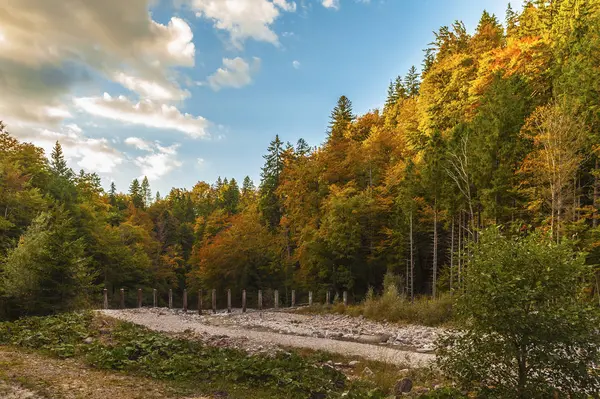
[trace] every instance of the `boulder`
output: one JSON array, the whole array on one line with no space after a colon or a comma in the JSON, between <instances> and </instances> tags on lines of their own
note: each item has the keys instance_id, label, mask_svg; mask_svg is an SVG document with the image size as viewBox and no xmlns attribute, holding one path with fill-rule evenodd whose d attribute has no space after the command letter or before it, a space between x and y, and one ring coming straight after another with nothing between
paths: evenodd
<instances>
[{"instance_id":1,"label":"boulder","mask_svg":"<svg viewBox=\"0 0 600 399\"><path fill-rule=\"evenodd\" d=\"M408 378L404 378L404 379L398 381L395 386L394 389L394 393L397 395L401 395L402 393L406 393L411 392L413 385L412 380Z\"/></svg>"}]
</instances>

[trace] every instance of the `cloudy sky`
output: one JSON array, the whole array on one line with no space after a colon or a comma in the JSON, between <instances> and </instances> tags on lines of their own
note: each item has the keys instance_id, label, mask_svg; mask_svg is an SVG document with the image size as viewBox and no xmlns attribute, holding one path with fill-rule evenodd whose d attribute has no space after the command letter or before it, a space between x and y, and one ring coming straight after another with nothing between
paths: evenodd
<instances>
[{"instance_id":1,"label":"cloudy sky","mask_svg":"<svg viewBox=\"0 0 600 399\"><path fill-rule=\"evenodd\" d=\"M15 136L50 150L56 140L61 142L72 168L99 172L106 187L114 180L119 190L126 191L132 178L148 175L153 189L165 194L173 187L191 187L198 179L212 182L219 176L241 179L248 174L258 183L262 157L270 140L278 133L284 141L294 142L302 136L313 146L322 143L330 110L343 93L353 101L357 114L382 105L390 79L421 63L424 49L433 37L432 31L461 18L470 30L474 29L484 8L504 19L506 0L193 0L2 0L0 6L0 117Z\"/></svg>"}]
</instances>

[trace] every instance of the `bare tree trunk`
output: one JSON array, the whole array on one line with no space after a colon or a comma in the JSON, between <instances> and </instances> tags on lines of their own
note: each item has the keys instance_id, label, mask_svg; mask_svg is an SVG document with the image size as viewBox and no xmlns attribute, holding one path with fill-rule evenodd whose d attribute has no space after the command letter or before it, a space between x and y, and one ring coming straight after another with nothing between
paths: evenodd
<instances>
[{"instance_id":1,"label":"bare tree trunk","mask_svg":"<svg viewBox=\"0 0 600 399\"><path fill-rule=\"evenodd\" d=\"M451 238L450 259L450 291L452 294L453 288L454 266L454 232L455 224L454 215L452 218L451 234Z\"/></svg>"},{"instance_id":2,"label":"bare tree trunk","mask_svg":"<svg viewBox=\"0 0 600 399\"><path fill-rule=\"evenodd\" d=\"M462 217L463 219L462 213L462 209L459 213L458 232L458 254L457 252L458 258L458 279L457 277L459 290L461 289L462 285Z\"/></svg>"},{"instance_id":3,"label":"bare tree trunk","mask_svg":"<svg viewBox=\"0 0 600 399\"><path fill-rule=\"evenodd\" d=\"M599 181L598 173L599 171L599 163L598 158L596 158L595 163L595 167L593 194L593 220L592 218L593 227L597 227L597 219L599 191L600 191L598 187L600 182Z\"/></svg>"},{"instance_id":4,"label":"bare tree trunk","mask_svg":"<svg viewBox=\"0 0 600 399\"><path fill-rule=\"evenodd\" d=\"M411 210L410 217L410 274L411 274L410 278L411 282L410 285L411 297L411 301L414 301L414 257L413 250L414 252L413 239L413 217L412 212Z\"/></svg>"},{"instance_id":5,"label":"bare tree trunk","mask_svg":"<svg viewBox=\"0 0 600 399\"><path fill-rule=\"evenodd\" d=\"M433 298L436 298L437 272L438 267L437 250L438 245L437 212L437 200L434 200L434 225L433 248L433 279L432 294Z\"/></svg>"}]
</instances>

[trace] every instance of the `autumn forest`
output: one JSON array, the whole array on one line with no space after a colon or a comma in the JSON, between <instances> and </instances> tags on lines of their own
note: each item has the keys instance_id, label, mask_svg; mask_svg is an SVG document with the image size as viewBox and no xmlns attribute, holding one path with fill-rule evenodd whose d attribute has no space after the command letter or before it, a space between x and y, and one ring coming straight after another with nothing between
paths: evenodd
<instances>
[{"instance_id":1,"label":"autumn forest","mask_svg":"<svg viewBox=\"0 0 600 399\"><path fill-rule=\"evenodd\" d=\"M101 288L116 298L120 289L157 288L160 292L205 289L227 290L279 289L285 302L289 291L338 294L348 291L352 301L361 301L370 288L381 293L385 276L393 276L406 297L435 296L462 288L466 256L482 230L492 225L510 231L542 231L558 242L568 238L591 266L599 263L600 252L600 18L600 1L592 0L528 1L519 12L508 9L505 17L484 13L475 31L469 32L459 20L439 29L426 47L423 63L391 80L384 107L356 116L350 99L342 95L332 109L324 143L287 142L283 132L267 145L260 182L225 177L164 193L155 192L146 178L133 181L130 186L103 188L97 174L70 170L58 142L51 154L11 136L8 120L0 130L0 315L42 314L100 300ZM597 296L598 282L589 282L590 291Z\"/></svg>"}]
</instances>

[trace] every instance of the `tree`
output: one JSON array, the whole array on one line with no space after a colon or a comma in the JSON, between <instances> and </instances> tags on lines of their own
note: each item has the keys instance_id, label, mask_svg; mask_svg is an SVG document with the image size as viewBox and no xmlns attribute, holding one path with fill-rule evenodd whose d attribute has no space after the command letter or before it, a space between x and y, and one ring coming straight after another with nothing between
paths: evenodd
<instances>
[{"instance_id":1,"label":"tree","mask_svg":"<svg viewBox=\"0 0 600 399\"><path fill-rule=\"evenodd\" d=\"M151 191L148 179L145 175L142 181L140 193L144 203L144 207L148 207L151 205L152 201L152 191Z\"/></svg>"},{"instance_id":2,"label":"tree","mask_svg":"<svg viewBox=\"0 0 600 399\"><path fill-rule=\"evenodd\" d=\"M267 154L263 156L265 163L262 169L261 178L259 208L261 212L263 220L272 228L278 227L282 212L280 200L276 193L279 183L279 178L284 166L283 159L283 144L278 135L276 135L275 139L271 141L267 150Z\"/></svg>"},{"instance_id":3,"label":"tree","mask_svg":"<svg viewBox=\"0 0 600 399\"><path fill-rule=\"evenodd\" d=\"M406 92L409 97L415 97L419 94L420 86L420 80L415 66L412 66L409 70L405 78L404 88L406 88Z\"/></svg>"},{"instance_id":4,"label":"tree","mask_svg":"<svg viewBox=\"0 0 600 399\"><path fill-rule=\"evenodd\" d=\"M581 295L582 284L590 274L583 254L573 253L569 243L554 243L550 236L535 233L524 236L508 236L493 228L484 232L478 244L472 247L466 272L466 291L459 297L456 308L460 319L464 321L465 329L444 336L438 343L438 363L441 369L465 388L470 388L475 381L485 397L517 398L522 399L560 397L586 398L600 391L600 376L593 368L600 360L600 336L596 333L600 320L598 308L587 303Z\"/></svg>"},{"instance_id":5,"label":"tree","mask_svg":"<svg viewBox=\"0 0 600 399\"><path fill-rule=\"evenodd\" d=\"M69 179L73 177L73 172L68 166L63 154L62 147L58 141L54 145L51 155L50 165L52 172L56 175L64 178Z\"/></svg>"},{"instance_id":6,"label":"tree","mask_svg":"<svg viewBox=\"0 0 600 399\"><path fill-rule=\"evenodd\" d=\"M15 314L45 314L75 309L86 305L94 276L88 268L88 261L84 256L84 246L83 239L78 237L71 220L62 208L57 208L49 212L45 212L36 217L16 247L8 255L3 265L4 270L1 282L1 290L8 299Z\"/></svg>"},{"instance_id":7,"label":"tree","mask_svg":"<svg viewBox=\"0 0 600 399\"><path fill-rule=\"evenodd\" d=\"M139 181L138 179L134 179L131 184L129 190L130 198L131 202L136 208L140 208L140 209L144 208L144 198L142 194L142 192Z\"/></svg>"},{"instance_id":8,"label":"tree","mask_svg":"<svg viewBox=\"0 0 600 399\"><path fill-rule=\"evenodd\" d=\"M116 206L116 198L117 190L114 181L112 182L111 183L109 193L109 199L110 203L112 206Z\"/></svg>"},{"instance_id":9,"label":"tree","mask_svg":"<svg viewBox=\"0 0 600 399\"><path fill-rule=\"evenodd\" d=\"M352 110L352 103L346 96L342 95L338 100L337 104L331 112L328 133L328 141L333 142L343 138L345 130L347 129L349 124L353 121L355 117Z\"/></svg>"},{"instance_id":10,"label":"tree","mask_svg":"<svg viewBox=\"0 0 600 399\"><path fill-rule=\"evenodd\" d=\"M586 136L584 123L571 113L565 110L558 104L550 104L545 106L538 107L528 120L523 129L523 134L532 141L533 149L526 158L522 167L522 172L526 179L525 183L529 186L528 192L533 201L546 201L550 206L551 229L557 240L560 239L561 226L566 214L572 207L568 206L567 201L574 201L572 194L572 186L578 170L584 158L582 151L585 145Z\"/></svg>"}]
</instances>

